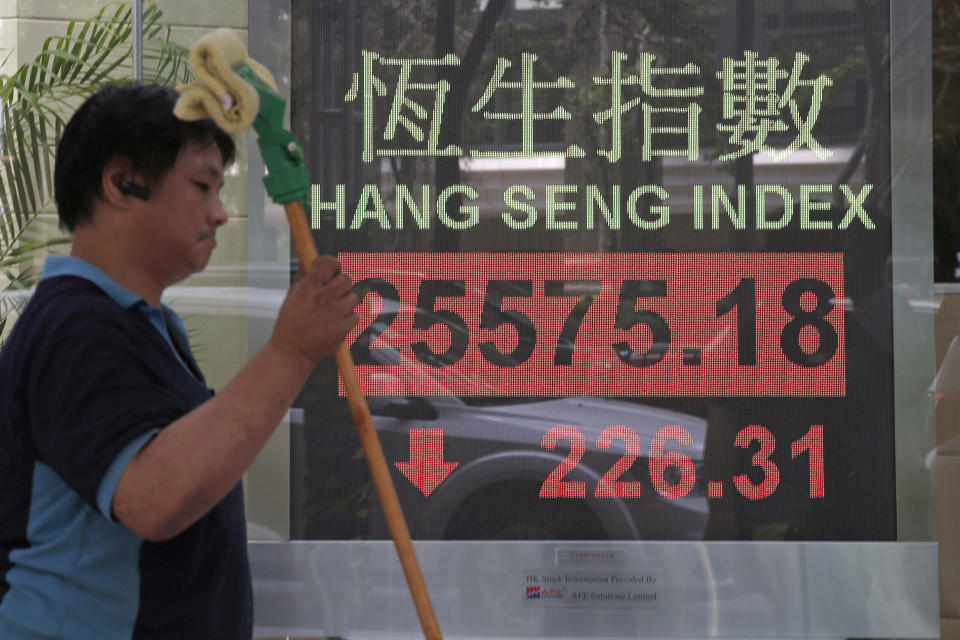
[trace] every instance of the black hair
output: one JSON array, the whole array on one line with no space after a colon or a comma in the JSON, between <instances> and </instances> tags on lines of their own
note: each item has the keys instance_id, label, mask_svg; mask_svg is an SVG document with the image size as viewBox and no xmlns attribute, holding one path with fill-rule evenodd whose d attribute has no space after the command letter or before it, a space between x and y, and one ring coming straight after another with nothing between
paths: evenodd
<instances>
[{"instance_id":1,"label":"black hair","mask_svg":"<svg viewBox=\"0 0 960 640\"><path fill-rule=\"evenodd\" d=\"M73 115L64 130L56 153L54 184L60 227L71 231L91 218L95 199L101 196L101 183L103 170L111 159L118 156L129 158L134 171L143 174L150 185L161 179L173 165L181 149L189 142L204 144L215 143L219 149L225 166L235 160L236 148L233 139L210 119L184 121L173 115L173 106L180 95L170 87L153 84L130 83L104 87L88 98Z\"/></svg>"}]
</instances>

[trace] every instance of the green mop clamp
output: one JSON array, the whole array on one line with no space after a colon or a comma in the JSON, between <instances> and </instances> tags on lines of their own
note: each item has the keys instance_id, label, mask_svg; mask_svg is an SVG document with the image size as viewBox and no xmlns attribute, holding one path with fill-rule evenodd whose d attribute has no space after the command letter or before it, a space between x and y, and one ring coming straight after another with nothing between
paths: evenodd
<instances>
[{"instance_id":1,"label":"green mop clamp","mask_svg":"<svg viewBox=\"0 0 960 640\"><path fill-rule=\"evenodd\" d=\"M237 69L237 74L257 90L260 100L260 107L253 124L258 136L258 143L268 174L263 180L266 191L274 203L283 204L295 201L305 201L309 195L309 179L302 149L298 141L291 132L283 128L283 119L286 103L248 66L243 66Z\"/></svg>"},{"instance_id":2,"label":"green mop clamp","mask_svg":"<svg viewBox=\"0 0 960 640\"><path fill-rule=\"evenodd\" d=\"M268 174L264 179L265 190L273 201L280 204L306 200L309 195L309 179L301 146L293 134L282 126L286 103L279 97L277 86L269 70L248 56L246 49L239 37L230 29L218 29L201 37L191 49L189 63L198 80L177 89L182 93L174 109L175 115L187 121L210 117L228 133L238 133L252 126L258 133L258 143Z\"/></svg>"}]
</instances>

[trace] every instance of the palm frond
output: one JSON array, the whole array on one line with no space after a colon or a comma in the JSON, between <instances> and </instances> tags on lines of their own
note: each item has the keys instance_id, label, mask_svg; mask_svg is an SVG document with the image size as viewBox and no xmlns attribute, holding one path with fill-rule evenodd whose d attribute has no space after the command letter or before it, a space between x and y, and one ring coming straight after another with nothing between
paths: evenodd
<instances>
[{"instance_id":1,"label":"palm frond","mask_svg":"<svg viewBox=\"0 0 960 640\"><path fill-rule=\"evenodd\" d=\"M70 242L67 238L57 236L54 223L44 220L43 213L53 213L53 178L54 152L67 119L80 100L110 82L127 80L131 62L132 41L131 10L129 3L122 2L104 6L91 19L70 21L62 35L48 37L43 43L39 54L9 75L0 75L0 338L8 326L9 313L17 313L26 298L15 291L32 287L38 278L37 259L52 248ZM190 74L186 64L187 49L171 41L171 27L162 23L162 10L150 4L143 13L144 55L144 81L177 84L189 82Z\"/></svg>"},{"instance_id":2,"label":"palm frond","mask_svg":"<svg viewBox=\"0 0 960 640\"><path fill-rule=\"evenodd\" d=\"M53 191L52 176L53 154L55 142L40 134L47 131L46 123L40 124L43 119L35 110L16 104L3 106L0 136L0 158L3 166L0 175L0 249L0 265L17 248L23 234L43 211L51 204Z\"/></svg>"}]
</instances>

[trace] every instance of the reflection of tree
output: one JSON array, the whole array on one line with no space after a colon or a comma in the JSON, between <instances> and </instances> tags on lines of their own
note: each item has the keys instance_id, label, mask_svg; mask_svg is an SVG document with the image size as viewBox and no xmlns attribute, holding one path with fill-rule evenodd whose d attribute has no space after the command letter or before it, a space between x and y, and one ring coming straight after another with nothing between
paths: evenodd
<instances>
[{"instance_id":1,"label":"reflection of tree","mask_svg":"<svg viewBox=\"0 0 960 640\"><path fill-rule=\"evenodd\" d=\"M550 148L562 149L574 144L588 150L588 159L566 158L566 183L576 185L595 184L608 193L611 185L620 185L625 194L642 184L658 184L663 176L659 157L647 162L640 157L641 111L638 107L625 114L622 134L624 154L615 164L597 160L592 152L609 147L609 124L598 124L592 115L611 108L609 90L594 84L594 77L610 73L612 52L618 51L627 55L625 74L636 73L641 53L655 53L657 66L680 66L693 61L704 73L696 82L712 83L716 15L720 13L714 4L689 0L675 1L569 0L560 8L545 2L533 10L503 12L499 3L490 2L480 17L461 69L451 70L452 100L445 112L446 125L441 140L464 147L519 144L517 130L473 115L468 130L462 129L470 99L476 97L470 83L481 84L491 77L497 57L517 63L525 51L537 53L535 79L550 82L563 75L574 80L577 88L560 91L543 91L535 97L537 111L549 111L562 104L573 116L562 125L561 140L550 138ZM436 181L439 189L459 181L459 168L455 158L438 159ZM689 86L690 78L660 78L657 85L665 88ZM519 112L515 95L498 95L505 110ZM438 40L437 56L449 50L450 28ZM435 247L455 248L456 235L448 232ZM713 120L718 105L702 103L706 120ZM454 24L453 3L446 7L446 24ZM552 124L541 121L536 127L539 133ZM607 248L620 245L622 241L606 243ZM547 148L538 138L538 151ZM483 57L484 49L494 52ZM712 141L708 130L705 141ZM650 103L661 106L656 98ZM641 202L641 210L650 203Z\"/></svg>"},{"instance_id":2,"label":"reflection of tree","mask_svg":"<svg viewBox=\"0 0 960 640\"><path fill-rule=\"evenodd\" d=\"M889 13L887 0L857 0L856 4L862 23L862 30L869 84L869 102L870 108L863 135L865 141L864 156L864 182L875 185L868 199L868 205L871 210L879 210L889 216L890 187L890 162L889 137L886 132L889 120L889 59L886 42L889 32Z\"/></svg>"},{"instance_id":3,"label":"reflection of tree","mask_svg":"<svg viewBox=\"0 0 960 640\"><path fill-rule=\"evenodd\" d=\"M469 90L476 77L481 60L494 32L495 27L507 4L507 0L490 0L480 14L477 26L470 39L460 65L456 67L440 67L441 78L449 83L451 88L439 137L440 148L460 142L464 116L468 106ZM439 58L449 53L456 53L455 29L457 12L457 2L442 2L438 4L435 45L435 56ZM438 193L447 186L460 184L461 180L458 157L440 157L435 162L435 181ZM433 249L438 250L456 250L458 233L438 226L435 235ZM458 211L462 198L458 193L450 203L450 210Z\"/></svg>"},{"instance_id":4,"label":"reflection of tree","mask_svg":"<svg viewBox=\"0 0 960 640\"><path fill-rule=\"evenodd\" d=\"M576 0L568 5L566 22L570 25L571 52L598 51L595 56L567 55L562 72L572 74L577 80L578 89L572 101L577 120L570 132L576 142L587 149L602 149L611 143L608 127L596 124L593 115L611 107L609 90L592 83L593 75L610 75L612 51L618 51L627 55L628 73L639 73L638 61L642 53L654 53L657 67L681 67L688 63L696 64L702 73L695 77L659 77L656 84L657 88L681 88L698 85L708 88L715 84L717 19L721 11L717 3L706 3L689 0L639 1L604 0L598 3L587 0ZM641 109L635 108L623 115L623 156L615 163L589 158L582 161L568 161L567 182L580 185L595 184L606 194L614 185L618 185L624 195L643 184L663 184L662 158L642 159L640 141L643 137ZM628 226L605 239L597 238L593 246L602 249L635 249L645 245L641 232ZM697 101L703 111L700 121L712 123L717 121L718 101L701 99ZM700 129L700 147L713 144L712 127L705 126ZM646 101L655 107L680 105L673 101L650 98ZM653 202L645 196L639 204L641 218ZM603 48L596 50L596 42L603 43Z\"/></svg>"},{"instance_id":5,"label":"reflection of tree","mask_svg":"<svg viewBox=\"0 0 960 640\"><path fill-rule=\"evenodd\" d=\"M506 58L517 66L523 52L535 52L538 56L535 74L538 79L552 80L563 74L576 79L576 89L537 95L538 108L552 109L562 102L574 117L563 125L564 147L573 143L592 150L605 148L606 126L595 123L593 114L609 108L609 96L593 84L593 76L609 70L612 51L627 53L630 65L624 73L634 73L641 52L655 53L657 66L680 66L693 61L703 72L699 82L714 83L716 19L720 11L715 4L692 0L625 1L621 0L568 0L561 9L546 1L530 10L513 10L507 0L490 0L480 5L474 0L438 3L435 10L423 10L422 3L402 0L386 0L367 16L364 46L385 57L438 59L451 52L458 56L459 65L438 67L438 78L449 83L439 134L438 148L453 144L465 150L478 146L520 142L503 138L514 134L508 127L469 112L481 86L491 77L497 58ZM568 184L621 185L625 193L642 184L657 184L662 176L659 158L643 162L638 145L626 143L622 160L612 163L567 159ZM423 181L424 158L388 157L387 161L394 183L412 186ZM435 157L433 179L437 193L449 186L462 183L459 157ZM434 227L433 249L453 250L459 246L459 232L441 226ZM640 109L633 109L625 116L623 140L638 141L642 130ZM390 106L387 100L379 100L374 113L374 121L384 123ZM703 101L704 120L714 121L718 106L711 101ZM658 79L663 87L682 86L685 79ZM499 96L508 111L519 111L511 101L516 96ZM399 131L397 145L416 145L403 131ZM457 212L462 198L456 194L448 204L448 211ZM704 128L702 142L712 143L712 128ZM391 87L394 78L382 78ZM548 125L541 122L538 132Z\"/></svg>"}]
</instances>

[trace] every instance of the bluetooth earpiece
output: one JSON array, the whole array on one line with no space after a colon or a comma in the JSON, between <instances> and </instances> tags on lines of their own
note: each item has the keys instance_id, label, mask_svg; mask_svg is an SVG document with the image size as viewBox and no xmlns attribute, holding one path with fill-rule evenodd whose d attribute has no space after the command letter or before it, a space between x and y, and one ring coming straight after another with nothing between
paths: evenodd
<instances>
[{"instance_id":1,"label":"bluetooth earpiece","mask_svg":"<svg viewBox=\"0 0 960 640\"><path fill-rule=\"evenodd\" d=\"M150 196L150 192L147 187L130 181L126 179L121 179L117 181L117 187L120 192L126 195L130 195L146 201Z\"/></svg>"}]
</instances>

